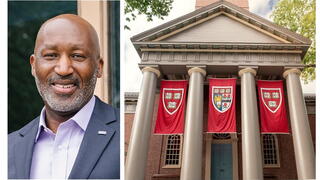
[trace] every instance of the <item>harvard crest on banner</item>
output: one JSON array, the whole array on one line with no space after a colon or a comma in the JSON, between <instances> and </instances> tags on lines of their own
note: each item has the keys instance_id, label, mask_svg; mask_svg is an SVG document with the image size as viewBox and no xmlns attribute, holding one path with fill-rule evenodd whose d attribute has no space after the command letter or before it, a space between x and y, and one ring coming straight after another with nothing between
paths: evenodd
<instances>
[{"instance_id":1,"label":"harvard crest on banner","mask_svg":"<svg viewBox=\"0 0 320 180\"><path fill-rule=\"evenodd\" d=\"M281 106L282 101L282 97L281 90L280 88L260 88L260 89L262 96L262 101L265 106L270 112L275 113L278 111Z\"/></svg>"},{"instance_id":2,"label":"harvard crest on banner","mask_svg":"<svg viewBox=\"0 0 320 180\"><path fill-rule=\"evenodd\" d=\"M185 94L185 90L182 88L163 88L163 93L164 93L163 97L162 95L163 105L168 114L172 115L173 114L178 110L182 103L184 92Z\"/></svg>"},{"instance_id":3,"label":"harvard crest on banner","mask_svg":"<svg viewBox=\"0 0 320 180\"><path fill-rule=\"evenodd\" d=\"M215 109L221 113L223 113L228 110L231 106L233 98L232 95L233 87L231 86L212 86L212 102L214 106Z\"/></svg>"},{"instance_id":4,"label":"harvard crest on banner","mask_svg":"<svg viewBox=\"0 0 320 180\"><path fill-rule=\"evenodd\" d=\"M186 93L187 89L188 81L184 80L176 81L163 80L161 82L159 102L157 118L155 129L155 134L182 134L184 129L184 119L185 109Z\"/></svg>"},{"instance_id":5,"label":"harvard crest on banner","mask_svg":"<svg viewBox=\"0 0 320 180\"><path fill-rule=\"evenodd\" d=\"M281 80L277 81L269 81L259 80L257 81L259 100L261 128L261 133L288 133L288 123L285 104L284 98L283 83Z\"/></svg>"},{"instance_id":6,"label":"harvard crest on banner","mask_svg":"<svg viewBox=\"0 0 320 180\"><path fill-rule=\"evenodd\" d=\"M232 133L236 132L236 111L235 100L236 82L236 78L226 79L219 79L215 78L213 79L209 79L209 98L208 121L208 127L207 131L213 133Z\"/></svg>"}]
</instances>

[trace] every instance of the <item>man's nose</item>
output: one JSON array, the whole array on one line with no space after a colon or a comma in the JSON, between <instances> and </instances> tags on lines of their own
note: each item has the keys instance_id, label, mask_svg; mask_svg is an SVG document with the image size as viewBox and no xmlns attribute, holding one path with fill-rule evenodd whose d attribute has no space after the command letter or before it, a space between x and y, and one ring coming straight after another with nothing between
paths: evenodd
<instances>
[{"instance_id":1,"label":"man's nose","mask_svg":"<svg viewBox=\"0 0 320 180\"><path fill-rule=\"evenodd\" d=\"M59 59L56 65L54 70L55 70L56 73L62 76L66 76L71 74L73 73L72 60L66 55L62 55Z\"/></svg>"}]
</instances>

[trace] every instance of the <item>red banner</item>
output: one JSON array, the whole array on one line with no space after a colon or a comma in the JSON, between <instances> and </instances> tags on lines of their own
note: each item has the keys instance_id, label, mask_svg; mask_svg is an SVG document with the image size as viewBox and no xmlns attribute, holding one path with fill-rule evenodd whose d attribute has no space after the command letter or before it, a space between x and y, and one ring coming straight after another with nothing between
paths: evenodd
<instances>
[{"instance_id":1,"label":"red banner","mask_svg":"<svg viewBox=\"0 0 320 180\"><path fill-rule=\"evenodd\" d=\"M236 78L226 79L219 79L213 78L215 79L209 79L209 94L208 125L208 132L213 133L235 133L236 131Z\"/></svg>"},{"instance_id":2,"label":"red banner","mask_svg":"<svg viewBox=\"0 0 320 180\"><path fill-rule=\"evenodd\" d=\"M182 134L184 131L184 124L185 106L187 89L188 81L184 80L176 81L167 81L163 80L161 83L160 95L159 102L157 119L155 129L155 134Z\"/></svg>"},{"instance_id":3,"label":"red banner","mask_svg":"<svg viewBox=\"0 0 320 180\"><path fill-rule=\"evenodd\" d=\"M257 81L259 100L260 113L261 127L261 133L289 133L288 127L288 123L285 104L284 93L283 88L283 84L282 80L274 81L269 81L259 80Z\"/></svg>"}]
</instances>

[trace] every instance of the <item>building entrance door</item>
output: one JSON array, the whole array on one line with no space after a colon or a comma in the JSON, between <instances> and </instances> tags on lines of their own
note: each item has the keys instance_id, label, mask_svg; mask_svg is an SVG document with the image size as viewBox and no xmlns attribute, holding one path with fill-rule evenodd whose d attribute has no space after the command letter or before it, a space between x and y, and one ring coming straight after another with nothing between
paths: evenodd
<instances>
[{"instance_id":1,"label":"building entrance door","mask_svg":"<svg viewBox=\"0 0 320 180\"><path fill-rule=\"evenodd\" d=\"M211 180L231 180L233 179L233 175L232 154L232 144L212 144L211 147Z\"/></svg>"}]
</instances>

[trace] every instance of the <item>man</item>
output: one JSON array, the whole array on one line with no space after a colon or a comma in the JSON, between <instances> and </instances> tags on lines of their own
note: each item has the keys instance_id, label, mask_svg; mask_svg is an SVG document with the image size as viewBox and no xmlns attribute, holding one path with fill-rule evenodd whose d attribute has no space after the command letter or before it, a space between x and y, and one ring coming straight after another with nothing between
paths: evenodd
<instances>
[{"instance_id":1,"label":"man","mask_svg":"<svg viewBox=\"0 0 320 180\"><path fill-rule=\"evenodd\" d=\"M78 16L69 14L65 14L53 18L45 22L41 27L38 33L33 54L30 58L30 62L37 87L45 105L39 116L21 129L9 135L8 178L13 179L41 179L46 178L61 179L120 179L120 160L119 143L120 139L119 122L119 111L104 103L93 95L97 77L101 77L102 73L103 61L100 56L100 48L97 34L93 27L86 21Z\"/></svg>"}]
</instances>

